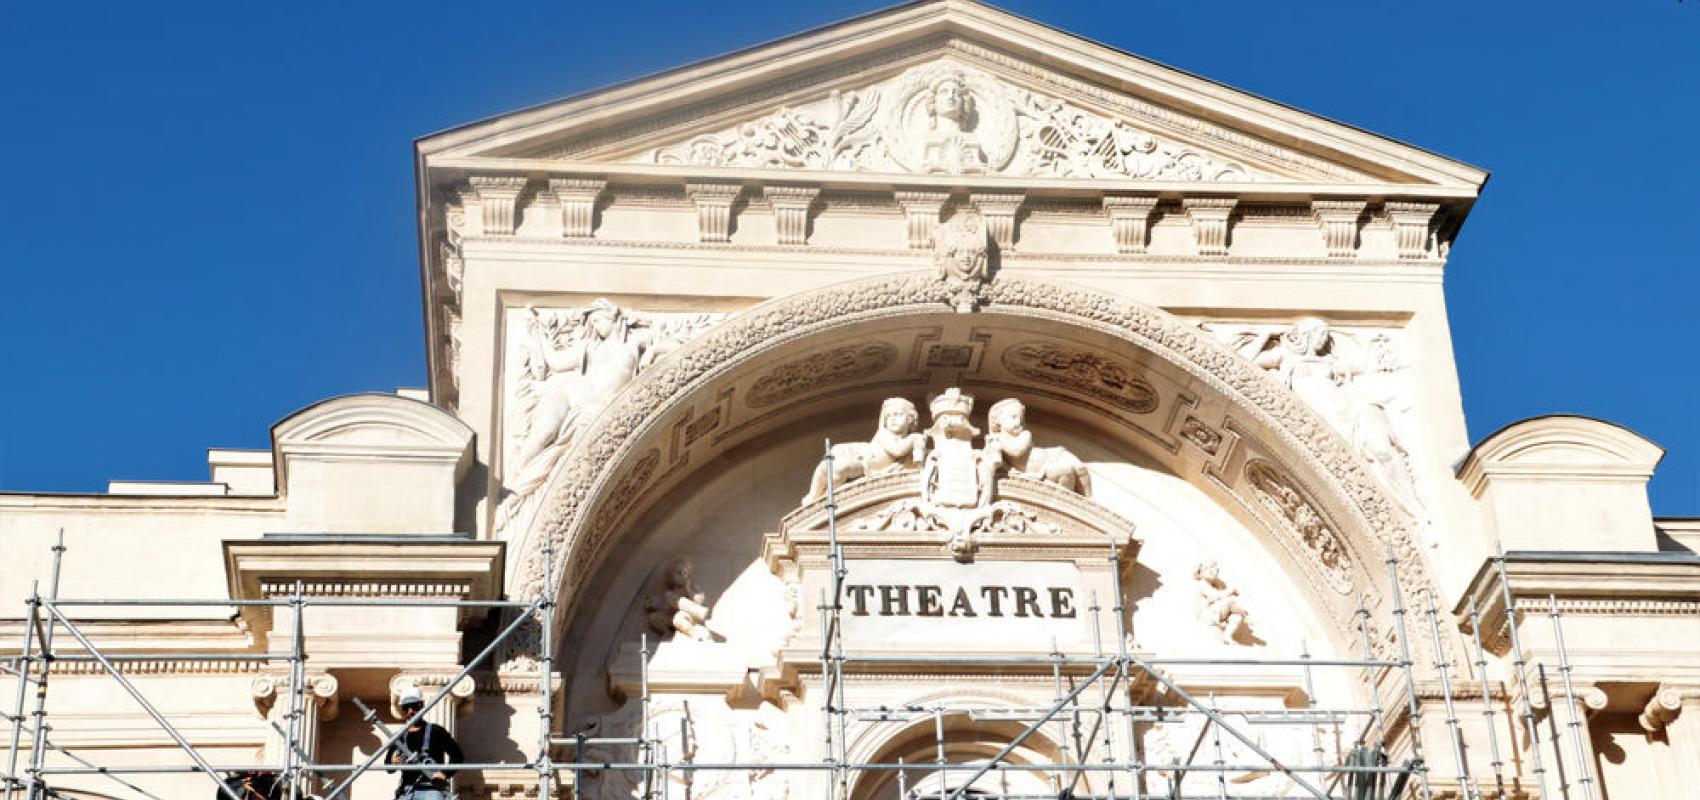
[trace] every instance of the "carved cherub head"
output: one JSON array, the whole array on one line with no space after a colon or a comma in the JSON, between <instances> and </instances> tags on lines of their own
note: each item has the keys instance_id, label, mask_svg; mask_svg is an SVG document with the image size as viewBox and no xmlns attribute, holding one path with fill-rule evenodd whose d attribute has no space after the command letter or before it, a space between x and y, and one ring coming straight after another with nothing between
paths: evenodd
<instances>
[{"instance_id":1,"label":"carved cherub head","mask_svg":"<svg viewBox=\"0 0 1700 800\"><path fill-rule=\"evenodd\" d=\"M901 437L913 432L918 422L918 411L914 404L905 398L894 397L886 399L882 404L880 414L880 425L882 430Z\"/></svg>"},{"instance_id":2,"label":"carved cherub head","mask_svg":"<svg viewBox=\"0 0 1700 800\"><path fill-rule=\"evenodd\" d=\"M1200 580L1206 583L1213 585L1219 582L1219 567L1216 561L1212 559L1207 559L1199 564L1195 570L1195 579Z\"/></svg>"},{"instance_id":3,"label":"carved cherub head","mask_svg":"<svg viewBox=\"0 0 1700 800\"><path fill-rule=\"evenodd\" d=\"M1005 398L992 405L988 411L988 427L991 434L1005 433L1011 435L1018 435L1025 430L1025 405L1017 398Z\"/></svg>"},{"instance_id":4,"label":"carved cherub head","mask_svg":"<svg viewBox=\"0 0 1700 800\"><path fill-rule=\"evenodd\" d=\"M670 563L664 573L665 587L683 590L689 586L693 572L693 568L689 560L681 558Z\"/></svg>"},{"instance_id":5,"label":"carved cherub head","mask_svg":"<svg viewBox=\"0 0 1700 800\"><path fill-rule=\"evenodd\" d=\"M929 88L928 111L930 128L939 129L941 120L946 120L959 130L968 130L972 125L971 121L975 112L975 104L964 77L959 73L949 72L933 80Z\"/></svg>"}]
</instances>

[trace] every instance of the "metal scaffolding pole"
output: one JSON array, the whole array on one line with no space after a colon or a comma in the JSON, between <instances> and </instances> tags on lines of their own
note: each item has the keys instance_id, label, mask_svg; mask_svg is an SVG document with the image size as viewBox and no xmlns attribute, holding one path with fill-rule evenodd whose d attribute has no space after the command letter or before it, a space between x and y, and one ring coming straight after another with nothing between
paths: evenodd
<instances>
[{"instance_id":1,"label":"metal scaffolding pole","mask_svg":"<svg viewBox=\"0 0 1700 800\"><path fill-rule=\"evenodd\" d=\"M91 654L96 656L100 664L116 681L196 764L198 768L217 784L221 793L231 800L242 800L223 780L214 769L199 753L106 656L100 653L93 643L50 602L46 607L54 619Z\"/></svg>"},{"instance_id":2,"label":"metal scaffolding pole","mask_svg":"<svg viewBox=\"0 0 1700 800\"><path fill-rule=\"evenodd\" d=\"M1422 719L1420 702L1416 690L1409 637L1405 620L1406 611L1399 581L1398 560L1393 549L1390 545L1387 550L1387 561L1393 606L1392 613L1395 625L1395 632L1400 648L1402 665L1408 702L1408 729L1422 797L1426 800L1432 798L1427 766L1422 747L1420 724Z\"/></svg>"},{"instance_id":3,"label":"metal scaffolding pole","mask_svg":"<svg viewBox=\"0 0 1700 800\"><path fill-rule=\"evenodd\" d=\"M1553 629L1560 669L1569 711L1572 746L1576 753L1577 766L1580 776L1578 780L1582 787L1586 800L1594 800L1592 770L1583 740L1583 724L1581 712L1576 700L1572 679L1572 670L1567 655L1562 625L1555 595L1548 594L1549 612Z\"/></svg>"},{"instance_id":4,"label":"metal scaffolding pole","mask_svg":"<svg viewBox=\"0 0 1700 800\"><path fill-rule=\"evenodd\" d=\"M458 672L424 704L422 708L406 721L395 734L389 737L349 775L345 778L326 796L326 800L335 800L349 788L351 784L374 765L380 757L396 743L414 721L420 719L445 698L453 688L475 668L483 662L524 623L530 620L543 601L541 597L530 603L526 611L518 615L473 659Z\"/></svg>"},{"instance_id":5,"label":"metal scaffolding pole","mask_svg":"<svg viewBox=\"0 0 1700 800\"><path fill-rule=\"evenodd\" d=\"M44 609L43 600L38 594L33 596L29 625L35 629L41 655L41 668L36 688L36 702L33 714L34 727L31 743L31 757L26 792L27 800L39 800L43 785L40 777L46 750L45 746L47 733L46 714L49 681L53 660L53 635L56 626L50 613L44 632L42 625L43 609L52 612L51 606ZM49 587L49 599L57 599L59 588L63 555L66 550L63 529L59 529L52 551L53 555Z\"/></svg>"},{"instance_id":6,"label":"metal scaffolding pole","mask_svg":"<svg viewBox=\"0 0 1700 800\"><path fill-rule=\"evenodd\" d=\"M1450 736L1453 747L1460 789L1468 800L1480 800L1471 796L1472 780L1465 752L1463 737L1455 706L1450 675L1450 666L1446 658L1437 618L1438 614L1432 590L1424 592L1426 598L1425 613L1435 652L1435 668L1438 672Z\"/></svg>"},{"instance_id":7,"label":"metal scaffolding pole","mask_svg":"<svg viewBox=\"0 0 1700 800\"><path fill-rule=\"evenodd\" d=\"M33 581L28 603L30 620L23 625L23 634L20 649L22 669L14 673L18 682L16 696L15 711L7 717L11 728L7 770L5 774L5 800L13 800L14 794L19 785L16 772L28 688L32 682L34 618L39 612L39 581Z\"/></svg>"},{"instance_id":8,"label":"metal scaffolding pole","mask_svg":"<svg viewBox=\"0 0 1700 800\"><path fill-rule=\"evenodd\" d=\"M1526 656L1521 644L1513 594L1510 587L1505 552L1502 545L1496 545L1496 559L1504 608L1505 623L1509 632L1514 670L1519 686L1521 713L1527 731L1531 766L1540 800L1547 800L1545 769L1540 749L1539 728L1532 701L1532 689L1528 680Z\"/></svg>"},{"instance_id":9,"label":"metal scaffolding pole","mask_svg":"<svg viewBox=\"0 0 1700 800\"><path fill-rule=\"evenodd\" d=\"M1502 800L1506 797L1506 788L1503 770L1504 762L1501 755L1496 728L1496 711L1493 705L1491 687L1487 674L1486 652L1481 635L1481 619L1475 598L1471 596L1467 604L1475 656L1474 664L1481 690L1483 705L1482 714L1488 734L1490 750L1490 764L1494 773L1496 785L1496 797Z\"/></svg>"},{"instance_id":10,"label":"metal scaffolding pole","mask_svg":"<svg viewBox=\"0 0 1700 800\"><path fill-rule=\"evenodd\" d=\"M553 639L554 615L556 587L554 583L554 555L552 537L545 535L543 547L543 591L542 602L537 613L540 627L538 660L539 668L539 744L536 767L540 800L551 800L554 777L550 747L554 727L553 664L554 660ZM578 776L575 772L574 783L577 792Z\"/></svg>"}]
</instances>

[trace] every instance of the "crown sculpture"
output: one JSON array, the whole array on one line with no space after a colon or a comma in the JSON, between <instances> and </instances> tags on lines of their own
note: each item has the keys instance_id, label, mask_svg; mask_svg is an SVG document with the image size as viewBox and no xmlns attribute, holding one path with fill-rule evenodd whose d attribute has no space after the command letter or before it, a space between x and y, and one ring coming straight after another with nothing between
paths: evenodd
<instances>
[{"instance_id":1,"label":"crown sculpture","mask_svg":"<svg viewBox=\"0 0 1700 800\"><path fill-rule=\"evenodd\" d=\"M1064 447L1034 447L1032 433L1025 426L1025 405L1011 397L992 405L987 416L988 431L980 447L973 446L981 431L970 423L975 398L953 386L934 397L928 405L932 424L923 432L917 432L918 416L915 405L905 398L891 398L882 403L878 429L871 441L836 444L815 472L805 504L821 500L830 486L841 487L861 478L910 470L917 472L918 496L896 501L876 515L856 522L852 530L938 531L947 535L946 547L961 560L971 559L981 533L1055 532L1055 526L1040 521L1033 511L1013 501L996 499L999 475L1014 475L1045 481L1085 496L1091 496L1090 475L1083 463Z\"/></svg>"}]
</instances>

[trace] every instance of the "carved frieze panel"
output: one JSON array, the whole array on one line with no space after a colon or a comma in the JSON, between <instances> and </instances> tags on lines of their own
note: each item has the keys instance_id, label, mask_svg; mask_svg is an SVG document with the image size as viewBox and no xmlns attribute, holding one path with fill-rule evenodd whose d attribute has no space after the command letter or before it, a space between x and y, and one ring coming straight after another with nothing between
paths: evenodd
<instances>
[{"instance_id":1,"label":"carved frieze panel","mask_svg":"<svg viewBox=\"0 0 1700 800\"><path fill-rule=\"evenodd\" d=\"M1316 566L1327 577L1330 587L1342 594L1350 593L1353 586L1353 562L1343 540L1333 526L1320 511L1318 505L1299 488L1296 481L1273 463L1262 459L1251 459L1245 465L1245 477L1260 503L1282 522L1298 532L1302 543Z\"/></svg>"},{"instance_id":2,"label":"carved frieze panel","mask_svg":"<svg viewBox=\"0 0 1700 800\"><path fill-rule=\"evenodd\" d=\"M1404 343L1406 334L1397 328L1341 327L1313 317L1288 324L1208 324L1203 326L1218 339L1272 375L1320 415L1366 462L1401 511L1421 528L1431 520L1415 479L1421 468L1414 379Z\"/></svg>"},{"instance_id":3,"label":"carved frieze panel","mask_svg":"<svg viewBox=\"0 0 1700 800\"><path fill-rule=\"evenodd\" d=\"M867 378L885 370L898 360L898 348L886 342L866 342L820 351L799 360L781 364L757 378L744 398L752 409L773 405L834 385Z\"/></svg>"},{"instance_id":4,"label":"carved frieze panel","mask_svg":"<svg viewBox=\"0 0 1700 800\"><path fill-rule=\"evenodd\" d=\"M649 365L724 318L724 313L684 313L632 311L600 299L589 306L568 308L512 308L507 311L503 414L502 481L507 492L497 517L501 528L525 510L529 500L580 431L611 398Z\"/></svg>"},{"instance_id":5,"label":"carved frieze panel","mask_svg":"<svg viewBox=\"0 0 1700 800\"><path fill-rule=\"evenodd\" d=\"M634 159L644 163L777 169L944 174L990 174L1037 177L1138 179L1199 182L1268 180L1276 177L1213 153L1096 112L1066 99L1028 89L951 58L913 67L883 82L851 90L841 90L732 125L646 150Z\"/></svg>"},{"instance_id":6,"label":"carved frieze panel","mask_svg":"<svg viewBox=\"0 0 1700 800\"><path fill-rule=\"evenodd\" d=\"M1097 353L1079 349L1060 343L1040 340L1022 343L1005 350L1002 359L1003 366L1016 376L1081 392L1129 413L1143 414L1155 411L1159 402L1158 392L1150 383L1136 376L1134 368L1129 364Z\"/></svg>"}]
</instances>

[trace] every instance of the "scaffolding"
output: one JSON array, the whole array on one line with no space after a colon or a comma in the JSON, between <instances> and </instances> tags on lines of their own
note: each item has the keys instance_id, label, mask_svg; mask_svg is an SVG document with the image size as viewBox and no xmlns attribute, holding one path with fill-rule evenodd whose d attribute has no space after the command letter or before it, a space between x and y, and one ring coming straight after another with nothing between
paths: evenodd
<instances>
[{"instance_id":1,"label":"scaffolding","mask_svg":"<svg viewBox=\"0 0 1700 800\"><path fill-rule=\"evenodd\" d=\"M831 585L816 608L822 630L818 682L803 693L824 720L820 760L706 763L672 751L651 710L648 635L641 637L637 736L557 732L554 715L555 601L550 590L529 601L309 597L299 581L287 597L240 600L65 598L59 592L64 536L54 546L47 590L31 586L18 654L0 659L0 670L17 681L6 739L4 800L98 796L88 789L55 786L58 779L95 776L108 782L112 797L163 800L130 780L144 774L203 772L227 800L242 800L224 778L241 771L275 776L287 800L341 800L405 734L528 624L536 624L539 740L531 760L455 764L457 770L527 770L535 773L538 798L551 798L564 785L574 800L588 798L585 776L635 772L641 800L672 800L669 778L677 772L808 773L823 781L826 800L850 800L860 780L895 782L895 800L959 800L991 797L1060 800L1216 800L1288 797L1361 800L1408 798L1593 800L1594 792L1557 599L1547 598L1566 720L1561 735L1555 703L1546 703L1550 733L1544 739L1531 693L1538 688L1551 697L1546 662L1529 665L1521 643L1503 549L1494 556L1510 639L1509 668L1494 690L1475 599L1467 606L1470 657L1451 661L1432 589L1417 592L1422 608L1407 608L1395 553L1387 553L1394 657L1376 655L1370 611L1361 596L1354 617L1358 652L1349 658L1315 658L1304 644L1295 658L1153 658L1131 649L1123 590L1107 610L1091 598L1091 651L1022 658L959 656L914 659L856 653L846 641L842 616L847 560L837 530L831 447L828 441L826 511ZM497 634L409 718L358 764L315 763L302 746L308 677L304 618L312 608L349 606L490 609L505 612ZM119 664L168 661L249 662L286 669L288 713L270 725L283 745L277 763L214 764L168 720ZM265 608L290 614L288 650L262 653L105 653L76 620L76 609L123 606ZM189 765L103 765L51 741L48 701L54 663L96 663L188 757ZM919 660L937 668L975 668L1051 678L1053 701L1041 707L928 704L897 707L859 704L848 688L847 669ZM1298 669L1305 700L1299 708L1225 707L1214 693L1198 697L1165 671L1190 666ZM933 760L857 760L850 747L852 727L889 726L894 733L932 724ZM1434 676L1451 754L1438 763L1422 753L1421 725L1436 693L1419 691L1410 625L1426 629ZM947 720L994 722L1019 728L992 757L952 758ZM1167 760L1142 751L1142 736L1167 725L1190 735L1191 745ZM1323 680L1355 682L1371 700L1361 705L1323 706L1315 690L1319 673ZM1466 732L1467 709L1454 687L1454 668L1471 667L1482 738ZM1272 729L1310 741L1309 757L1286 758L1266 746ZM1016 772L1040 778L1044 791L1001 791L982 782ZM1036 734L1052 743L1049 761L1011 759ZM1469 751L1486 739L1489 770L1472 772ZM1135 683L1157 686L1165 703L1135 702ZM596 747L625 748L627 761L593 757ZM544 587L553 587L554 553L543 552ZM1114 576L1123 575L1120 554L1113 546L1107 556ZM436 770L438 765L384 764L385 770ZM1568 735L1575 762L1566 769L1562 735ZM1384 698L1375 688L1390 681L1398 691ZM69 652L56 637L61 632L77 642ZM67 763L48 764L50 750Z\"/></svg>"}]
</instances>

